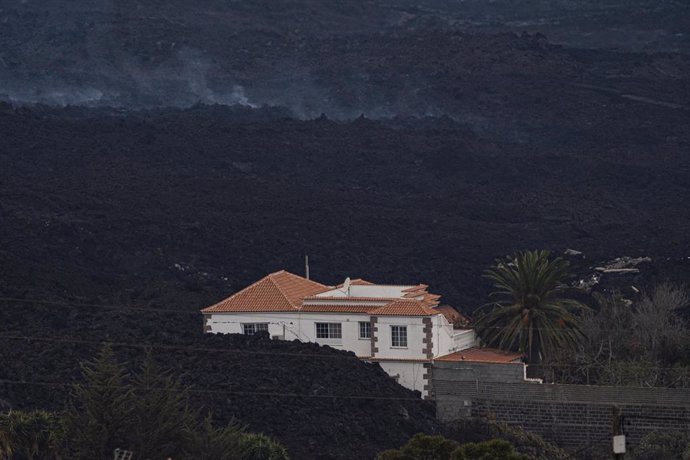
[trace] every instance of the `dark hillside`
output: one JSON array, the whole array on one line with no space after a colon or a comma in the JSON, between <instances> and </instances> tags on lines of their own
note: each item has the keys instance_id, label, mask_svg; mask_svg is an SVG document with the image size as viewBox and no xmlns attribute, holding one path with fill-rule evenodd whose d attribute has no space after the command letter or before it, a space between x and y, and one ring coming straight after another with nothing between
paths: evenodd
<instances>
[{"instance_id":1,"label":"dark hillside","mask_svg":"<svg viewBox=\"0 0 690 460\"><path fill-rule=\"evenodd\" d=\"M94 354L101 340L116 341L119 357L134 367L148 343L163 366L175 368L195 389L194 398L224 422L232 415L282 441L296 458L365 458L384 448L400 446L415 432L437 430L430 407L396 384L375 366L363 364L350 355L311 345L202 335L199 310L277 269L303 274L303 257L309 254L312 278L332 285L351 275L383 283L426 282L444 301L469 312L486 301L488 286L480 274L495 258L523 248L576 249L577 276L584 279L595 265L618 256L648 257L637 274L603 276L597 288L627 287L626 295L665 278L686 282L690 273L690 57L687 53L687 5L676 1L492 1L219 1L11 1L0 6L0 406L60 408L68 383L78 376L77 362ZM541 34L553 30L555 42Z\"/></svg>"},{"instance_id":2,"label":"dark hillside","mask_svg":"<svg viewBox=\"0 0 690 460\"><path fill-rule=\"evenodd\" d=\"M332 459L373 458L378 451L396 446L417 432L438 432L439 426L434 417L433 404L420 400L419 395L399 386L377 365L364 364L352 354L313 345L239 336L172 336L158 331L143 338L140 333L120 333L112 338L135 346L114 346L119 358L133 371L143 358L145 344L165 340L166 347L151 349L160 365L182 375L184 383L192 385L191 396L195 409L212 412L216 423L223 424L235 418L248 425L249 429L271 435L284 444L293 459ZM80 376L77 360L90 359L99 348L97 339L92 342L11 341L0 338L2 366L0 373L0 407L61 409L71 382ZM134 324L153 319L152 315L115 310L108 319L126 324ZM22 327L3 314L3 337L10 335L5 330L25 332ZM108 332L92 328L87 332L73 332L66 340L85 340L78 337ZM71 312L70 321L84 320L90 316ZM35 319L31 313L23 319Z\"/></svg>"},{"instance_id":3,"label":"dark hillside","mask_svg":"<svg viewBox=\"0 0 690 460\"><path fill-rule=\"evenodd\" d=\"M117 105L122 107L191 106L194 102L286 106L300 117L314 117L323 112L332 117L349 118L364 112L371 116L448 114L463 119L490 124L497 110L510 118L519 104L522 113L548 115L556 106L579 115L581 107L572 104L572 96L592 98L591 91L573 85L595 85L609 90L606 101L627 93L688 107L687 78L687 31L688 6L668 1L654 7L646 0L607 3L560 1L558 7L539 0L525 1L516 6L502 2L454 2L356 1L328 2L305 0L278 2L230 2L210 0L199 2L146 2L132 1L69 2L68 8L57 2L12 2L0 11L0 99L55 104ZM596 36L582 30L602 30L601 20L612 25L608 29L629 52L587 52L583 63L546 41L551 29L560 31L561 42L571 47L599 48ZM630 17L632 12L647 11L642 17ZM646 39L640 28L659 41ZM512 32L529 35L518 40ZM493 36L478 31L501 32ZM531 121L529 116L515 128ZM607 44L606 34L598 40Z\"/></svg>"},{"instance_id":4,"label":"dark hillside","mask_svg":"<svg viewBox=\"0 0 690 460\"><path fill-rule=\"evenodd\" d=\"M14 109L5 106L0 116L0 131L4 133L0 182L2 224L0 260L4 267L2 291L12 296L82 300L92 303L143 303L194 310L281 267L301 274L303 255L310 254L314 278L334 284L346 276L360 276L382 282L427 281L452 304L471 309L484 301L484 285L477 282L481 272L494 258L524 247L575 248L594 258L610 258L621 255L684 258L688 246L690 165L681 145L689 146L687 128L672 118L663 126L664 110L651 108L659 117L647 119L655 128L645 145L635 138L643 129L627 129L618 143L603 143L597 131L574 133L560 148L486 140L464 126L445 119L408 122L291 120L267 112L263 121L235 121L231 109L198 107L194 109L114 115L74 111ZM624 127L611 119L606 131Z\"/></svg>"},{"instance_id":5,"label":"dark hillside","mask_svg":"<svg viewBox=\"0 0 690 460\"><path fill-rule=\"evenodd\" d=\"M291 120L278 110L250 111L217 106L135 113L106 110L1 107L0 112L2 140L0 179L0 400L3 406L58 408L65 397L65 384L78 378L78 361L93 356L101 340L115 341L120 358L135 367L148 343L163 366L173 368L195 389L194 399L222 422L233 416L285 443L294 458L368 458L383 448L399 446L415 432L438 430L431 406L417 400L376 367L359 362L354 356L313 345L202 335L199 309L282 267L301 274L302 256L309 253L313 277L328 283L339 283L344 276L359 276L382 282L427 282L451 304L471 308L485 301L486 287L479 275L493 258L523 247L576 248L597 259L625 254L650 255L655 261L648 278L634 280L636 287L671 274L682 279L688 274L685 250L689 242L687 159L671 154L664 163L642 154L623 158L601 147L580 156L537 151L510 143L489 141L450 119L356 120L349 122Z\"/></svg>"}]
</instances>

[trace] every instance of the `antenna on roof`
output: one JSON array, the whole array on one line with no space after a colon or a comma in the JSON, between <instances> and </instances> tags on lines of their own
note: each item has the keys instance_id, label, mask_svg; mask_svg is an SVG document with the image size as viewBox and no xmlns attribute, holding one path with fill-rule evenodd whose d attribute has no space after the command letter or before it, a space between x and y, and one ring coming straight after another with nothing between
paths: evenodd
<instances>
[{"instance_id":1,"label":"antenna on roof","mask_svg":"<svg viewBox=\"0 0 690 460\"><path fill-rule=\"evenodd\" d=\"M351 279L348 277L347 276L343 284L343 289L345 293L349 296L350 294Z\"/></svg>"},{"instance_id":2,"label":"antenna on roof","mask_svg":"<svg viewBox=\"0 0 690 460\"><path fill-rule=\"evenodd\" d=\"M308 281L310 279L309 266L308 255L305 255L305 276Z\"/></svg>"}]
</instances>

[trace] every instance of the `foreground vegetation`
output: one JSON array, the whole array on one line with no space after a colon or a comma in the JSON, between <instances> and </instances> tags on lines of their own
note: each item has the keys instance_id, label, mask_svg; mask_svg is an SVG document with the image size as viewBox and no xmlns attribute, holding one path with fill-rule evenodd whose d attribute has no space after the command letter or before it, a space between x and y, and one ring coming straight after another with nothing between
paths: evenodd
<instances>
[{"instance_id":1,"label":"foreground vegetation","mask_svg":"<svg viewBox=\"0 0 690 460\"><path fill-rule=\"evenodd\" d=\"M432 436L420 433L411 438L407 443L398 449L391 449L379 453L376 460L561 460L565 460L570 457L566 452L544 441L541 437L527 432L519 428L511 427L506 425L474 420L451 427L446 436L436 435Z\"/></svg>"},{"instance_id":2,"label":"foreground vegetation","mask_svg":"<svg viewBox=\"0 0 690 460\"><path fill-rule=\"evenodd\" d=\"M589 294L573 286L568 262L560 258L550 258L548 251L525 251L500 260L484 274L494 283L493 301L480 309L476 327L485 344L505 349L522 352L535 375L563 383L681 387L690 387L690 330L687 318L687 308L690 304L690 295L686 287L668 282L659 283L648 292L640 292L630 300L617 291ZM590 296L591 307L574 299L578 297Z\"/></svg>"},{"instance_id":3,"label":"foreground vegetation","mask_svg":"<svg viewBox=\"0 0 690 460\"><path fill-rule=\"evenodd\" d=\"M438 435L432 436L417 434L399 449L389 450L383 452L377 456L377 460L528 460L528 457L517 453L512 445L507 441L496 439L478 443L469 443L461 444Z\"/></svg>"},{"instance_id":4,"label":"foreground vegetation","mask_svg":"<svg viewBox=\"0 0 690 460\"><path fill-rule=\"evenodd\" d=\"M68 407L61 413L51 413L43 411L20 412L14 411L0 415L0 459L26 460L33 459L112 459L114 449L133 451L133 460L160 458L208 460L288 460L287 452L282 446L266 436L247 432L237 421L220 428L213 425L211 413L202 418L200 413L190 408L188 397L190 389L184 386L169 373L160 369L148 353L138 373L129 376L115 360L111 349L105 346L94 360L82 364L83 382L74 386Z\"/></svg>"},{"instance_id":5,"label":"foreground vegetation","mask_svg":"<svg viewBox=\"0 0 690 460\"><path fill-rule=\"evenodd\" d=\"M581 325L584 336L577 348L563 350L545 363L547 375L560 382L611 385L657 386L690 388L690 329L684 312L690 303L687 287L664 282L633 300L626 299L619 291L595 296L596 305L594 310L583 315Z\"/></svg>"}]
</instances>

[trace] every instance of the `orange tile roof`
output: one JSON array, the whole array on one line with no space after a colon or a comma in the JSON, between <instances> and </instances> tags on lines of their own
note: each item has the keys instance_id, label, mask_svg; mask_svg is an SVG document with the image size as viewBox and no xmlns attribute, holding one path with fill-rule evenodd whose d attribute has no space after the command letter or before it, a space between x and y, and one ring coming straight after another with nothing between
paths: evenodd
<instances>
[{"instance_id":1,"label":"orange tile roof","mask_svg":"<svg viewBox=\"0 0 690 460\"><path fill-rule=\"evenodd\" d=\"M424 284L417 284L419 285L412 286L408 288L403 290L402 292L408 292L422 290L426 290L428 287L428 285Z\"/></svg>"},{"instance_id":2,"label":"orange tile roof","mask_svg":"<svg viewBox=\"0 0 690 460\"><path fill-rule=\"evenodd\" d=\"M373 285L374 283L365 280L360 278L355 279L351 280L350 284L353 285ZM342 288L344 285L344 283L340 283L340 284L335 287L337 288Z\"/></svg>"},{"instance_id":3,"label":"orange tile roof","mask_svg":"<svg viewBox=\"0 0 690 460\"><path fill-rule=\"evenodd\" d=\"M371 311L370 315L383 316L391 315L396 316L427 316L439 314L441 313L419 301L403 299L405 300L397 300Z\"/></svg>"},{"instance_id":4,"label":"orange tile roof","mask_svg":"<svg viewBox=\"0 0 690 460\"><path fill-rule=\"evenodd\" d=\"M307 312L323 312L346 313L368 313L374 309L379 308L378 306L362 305L334 304L322 304L316 305L308 304L302 306L298 311Z\"/></svg>"},{"instance_id":5,"label":"orange tile roof","mask_svg":"<svg viewBox=\"0 0 690 460\"><path fill-rule=\"evenodd\" d=\"M449 323L458 326L469 326L470 322L469 318L457 311L456 309L449 305L442 305L438 306L435 306L434 309L443 314Z\"/></svg>"},{"instance_id":6,"label":"orange tile roof","mask_svg":"<svg viewBox=\"0 0 690 460\"><path fill-rule=\"evenodd\" d=\"M310 300L331 301L341 303L354 303L362 301L371 301L390 302L398 299L399 298L369 297L351 297L329 296L315 296L310 296L303 298L306 300Z\"/></svg>"},{"instance_id":7,"label":"orange tile roof","mask_svg":"<svg viewBox=\"0 0 690 460\"><path fill-rule=\"evenodd\" d=\"M436 361L447 362L468 362L491 363L502 364L513 363L522 358L523 354L519 353L511 352L490 348L471 348L459 351L441 357L435 358Z\"/></svg>"},{"instance_id":8,"label":"orange tile roof","mask_svg":"<svg viewBox=\"0 0 690 460\"><path fill-rule=\"evenodd\" d=\"M351 284L354 285L371 285L375 284L375 283L359 278L351 281Z\"/></svg>"},{"instance_id":9,"label":"orange tile roof","mask_svg":"<svg viewBox=\"0 0 690 460\"><path fill-rule=\"evenodd\" d=\"M316 294L323 293L333 288L282 270L271 274L229 297L213 305L202 310L203 313L262 312L309 312L364 313L385 316L429 316L443 313L432 308L437 304L437 296L426 292L426 285L416 285L404 291L424 296L423 300L373 297L317 297ZM305 300L315 300L328 302L324 304L305 304ZM353 280L365 284L372 284L363 280ZM370 304L362 305L362 301Z\"/></svg>"},{"instance_id":10,"label":"orange tile roof","mask_svg":"<svg viewBox=\"0 0 690 460\"><path fill-rule=\"evenodd\" d=\"M216 304L201 310L205 313L220 312L265 312L296 311L300 306L303 298L330 289L326 286L282 270L270 274L253 284Z\"/></svg>"}]
</instances>

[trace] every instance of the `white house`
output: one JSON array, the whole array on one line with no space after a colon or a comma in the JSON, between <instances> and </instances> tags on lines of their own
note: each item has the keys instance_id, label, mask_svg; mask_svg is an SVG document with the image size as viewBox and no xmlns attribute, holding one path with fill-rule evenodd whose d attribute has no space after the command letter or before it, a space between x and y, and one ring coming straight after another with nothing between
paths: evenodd
<instances>
[{"instance_id":1,"label":"white house","mask_svg":"<svg viewBox=\"0 0 690 460\"><path fill-rule=\"evenodd\" d=\"M269 275L222 301L202 310L205 332L251 334L266 330L273 339L296 340L311 342L351 351L365 361L376 362L402 385L421 392L424 397L429 395L431 364L434 359L444 357L448 360L466 359L456 352L476 347L477 341L474 330L467 327L454 327L453 323L460 315L449 306L439 306L439 296L429 293L426 285L380 285L361 280L346 280L341 286L327 286L285 271L279 271Z\"/></svg>"}]
</instances>

